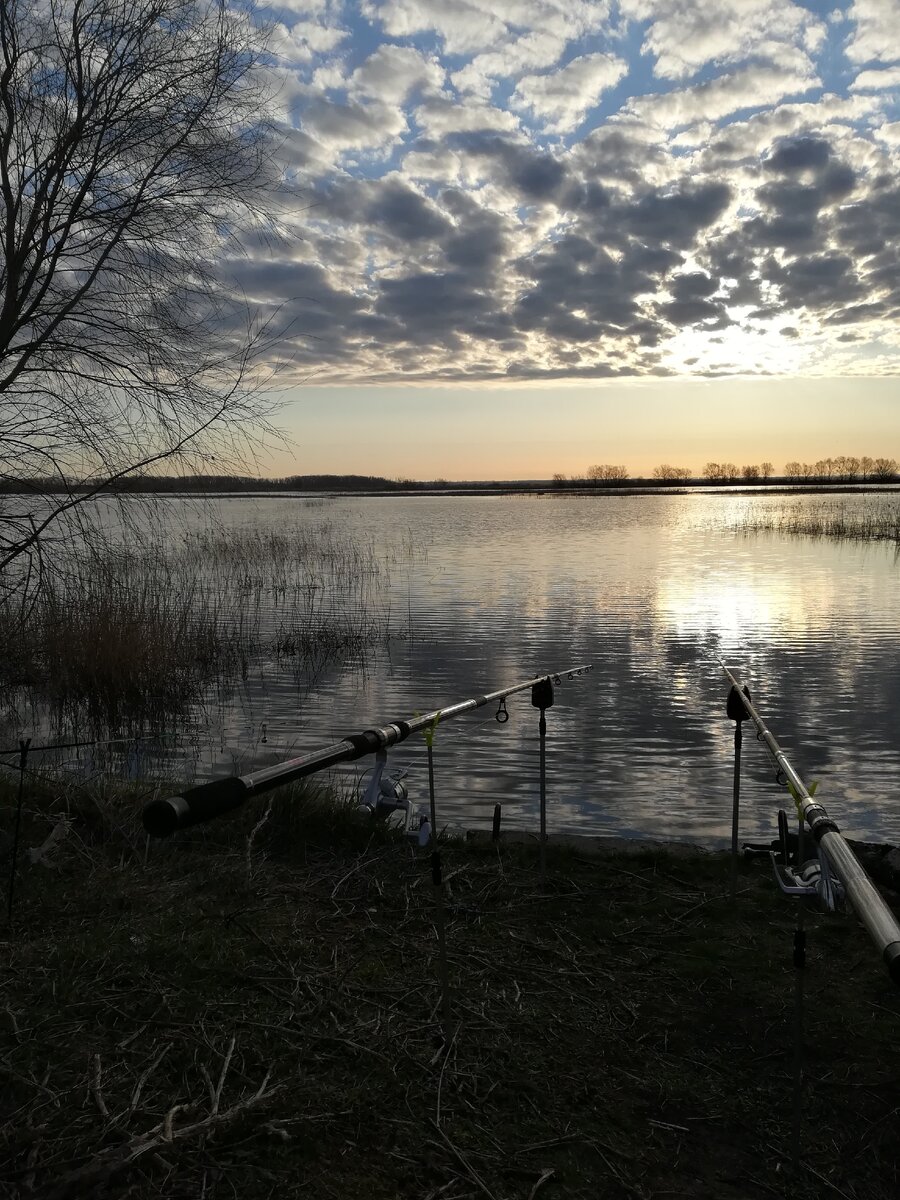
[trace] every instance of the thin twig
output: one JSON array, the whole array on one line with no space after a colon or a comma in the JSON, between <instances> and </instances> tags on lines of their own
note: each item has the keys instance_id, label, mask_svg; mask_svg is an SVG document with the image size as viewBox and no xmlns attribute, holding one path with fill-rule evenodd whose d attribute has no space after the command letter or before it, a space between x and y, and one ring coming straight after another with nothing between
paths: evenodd
<instances>
[{"instance_id":1,"label":"thin twig","mask_svg":"<svg viewBox=\"0 0 900 1200\"><path fill-rule=\"evenodd\" d=\"M107 1121L111 1118L103 1096L101 1085L101 1062L99 1054L95 1053L92 1057L91 1064L91 1091L96 1105L101 1116Z\"/></svg>"},{"instance_id":2,"label":"thin twig","mask_svg":"<svg viewBox=\"0 0 900 1200\"><path fill-rule=\"evenodd\" d=\"M440 1128L441 1108L441 1094L443 1081L446 1068L449 1058L454 1046L459 1029L459 1025L457 1025L450 1042L447 1046L440 1072L437 1091L435 1124Z\"/></svg>"},{"instance_id":3,"label":"thin twig","mask_svg":"<svg viewBox=\"0 0 900 1200\"><path fill-rule=\"evenodd\" d=\"M548 1168L543 1170L539 1178L532 1188L529 1194L528 1200L534 1200L539 1188L555 1174L555 1169Z\"/></svg>"},{"instance_id":4,"label":"thin twig","mask_svg":"<svg viewBox=\"0 0 900 1200\"><path fill-rule=\"evenodd\" d=\"M137 1107L143 1088L147 1080L170 1049L170 1043L165 1043L150 1064L140 1076L132 1094L129 1106L129 1114L133 1113Z\"/></svg>"},{"instance_id":5,"label":"thin twig","mask_svg":"<svg viewBox=\"0 0 900 1200\"><path fill-rule=\"evenodd\" d=\"M471 1179L490 1200L496 1200L495 1196L459 1149L453 1144L447 1136L434 1122L430 1122L447 1147L462 1165Z\"/></svg>"},{"instance_id":6,"label":"thin twig","mask_svg":"<svg viewBox=\"0 0 900 1200\"><path fill-rule=\"evenodd\" d=\"M220 1105L221 1097L227 1073L235 1047L236 1038L232 1035L214 1094L211 1115L214 1116L218 1114Z\"/></svg>"}]
</instances>

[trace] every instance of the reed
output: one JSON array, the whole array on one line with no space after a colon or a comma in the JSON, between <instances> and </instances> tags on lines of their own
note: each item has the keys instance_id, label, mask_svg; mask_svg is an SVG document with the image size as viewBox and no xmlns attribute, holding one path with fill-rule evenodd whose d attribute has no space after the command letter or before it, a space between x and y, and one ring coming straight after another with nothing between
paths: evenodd
<instances>
[{"instance_id":1,"label":"reed","mask_svg":"<svg viewBox=\"0 0 900 1200\"><path fill-rule=\"evenodd\" d=\"M884 541L900 545L900 500L885 503L881 501L860 505L849 506L842 502L822 504L811 510L804 504L767 509L754 508L736 520L734 528L749 533L770 532L782 535L793 535L863 542Z\"/></svg>"},{"instance_id":2,"label":"reed","mask_svg":"<svg viewBox=\"0 0 900 1200\"><path fill-rule=\"evenodd\" d=\"M290 670L309 680L339 658L359 658L392 634L385 565L371 540L349 541L330 523L323 522L288 531L210 529L186 532L168 545L103 545L67 552L25 609L15 599L0 600L0 684L8 707L13 697L45 707L56 729L89 729L94 735L159 726L188 713L213 688L247 676L252 668ZM413 549L402 542L392 561Z\"/></svg>"},{"instance_id":3,"label":"reed","mask_svg":"<svg viewBox=\"0 0 900 1200\"><path fill-rule=\"evenodd\" d=\"M85 561L71 564L65 572L47 580L28 612L18 620L15 613L4 612L3 633L8 663L15 664L15 678L4 681L36 694L59 716L78 708L92 727L100 725L117 729L130 724L138 716L152 723L165 712L180 711L197 699L201 687L222 659L224 641L210 613L198 610L193 593L174 587L164 563L154 558L139 567L135 560L118 554L101 563Z\"/></svg>"}]
</instances>

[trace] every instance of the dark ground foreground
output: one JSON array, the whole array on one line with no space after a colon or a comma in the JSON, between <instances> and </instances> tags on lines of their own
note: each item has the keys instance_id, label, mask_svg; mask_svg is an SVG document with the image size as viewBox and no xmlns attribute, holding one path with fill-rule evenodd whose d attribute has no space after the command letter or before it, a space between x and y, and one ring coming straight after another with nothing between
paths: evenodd
<instances>
[{"instance_id":1,"label":"dark ground foreground","mask_svg":"<svg viewBox=\"0 0 900 1200\"><path fill-rule=\"evenodd\" d=\"M441 1033L433 890L426 858L341 812L313 804L303 826L280 801L247 854L247 836L261 809L152 847L146 858L134 799L72 797L53 787L28 797L13 925L3 930L4 994L0 1000L0 1194L4 1197L291 1197L552 1200L557 1197L892 1197L900 1195L899 999L855 918L810 914L801 1173L792 1173L793 969L791 957L794 908L777 894L766 864L743 866L736 909L729 904L727 858L648 853L587 859L572 851L550 851L547 893L541 892L535 856L524 847L444 847L451 1016L446 1038ZM28 861L67 806L73 822L40 862ZM11 794L4 796L3 830L11 829Z\"/></svg>"}]
</instances>

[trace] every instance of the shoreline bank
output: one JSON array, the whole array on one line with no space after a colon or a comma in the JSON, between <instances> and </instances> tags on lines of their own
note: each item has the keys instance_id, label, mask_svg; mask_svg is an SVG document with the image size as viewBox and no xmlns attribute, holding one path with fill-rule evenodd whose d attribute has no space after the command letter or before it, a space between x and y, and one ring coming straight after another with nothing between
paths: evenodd
<instances>
[{"instance_id":1,"label":"shoreline bank","mask_svg":"<svg viewBox=\"0 0 900 1200\"><path fill-rule=\"evenodd\" d=\"M765 862L741 862L737 905L729 902L727 856L680 845L677 854L628 842L593 858L558 837L547 848L547 885L541 889L532 837L441 842L449 1018L442 1020L441 963L429 856L344 808L283 794L264 821L261 805L146 848L136 836L141 797L133 791L74 803L58 790L27 799L22 847L39 846L53 817L64 812L72 826L46 861L23 864L12 923L2 932L8 972L0 985L7 1120L0 1128L0 1194L63 1200L89 1194L107 1197L284 1196L520 1200L645 1200L674 1191L690 1200L762 1200L775 1194L813 1200L824 1188L884 1200L896 1196L895 1112L900 1096L894 1065L900 999L853 919L809 911L801 1173L792 1176L791 1095L794 906L779 897Z\"/></svg>"}]
</instances>

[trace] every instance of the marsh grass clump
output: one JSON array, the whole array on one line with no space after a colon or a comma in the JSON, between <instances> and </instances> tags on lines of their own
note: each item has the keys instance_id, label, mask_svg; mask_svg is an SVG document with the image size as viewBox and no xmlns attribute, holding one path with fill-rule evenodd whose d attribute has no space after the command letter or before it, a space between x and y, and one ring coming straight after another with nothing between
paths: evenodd
<instances>
[{"instance_id":1,"label":"marsh grass clump","mask_svg":"<svg viewBox=\"0 0 900 1200\"><path fill-rule=\"evenodd\" d=\"M50 708L55 725L104 732L155 726L190 711L211 688L246 676L254 663L292 669L302 678L312 678L337 659L359 659L392 632L383 566L370 540L349 541L324 521L287 531L215 529L186 533L168 545L143 546L104 544L62 556L26 606L19 595L0 603L0 642L4 651L0 677L8 696L15 690Z\"/></svg>"},{"instance_id":2,"label":"marsh grass clump","mask_svg":"<svg viewBox=\"0 0 900 1200\"><path fill-rule=\"evenodd\" d=\"M739 531L751 533L770 532L778 534L863 542L876 541L892 542L900 547L900 500L879 498L849 505L843 502L819 502L812 508L805 499L797 503L775 507L753 508L738 518L734 527Z\"/></svg>"},{"instance_id":3,"label":"marsh grass clump","mask_svg":"<svg viewBox=\"0 0 900 1200\"><path fill-rule=\"evenodd\" d=\"M10 1120L0 1126L0 1195L178 1197L227 1195L401 1198L485 1196L500 1200L678 1195L698 1200L759 1200L776 1194L811 1200L826 1194L894 1200L898 1184L894 1117L900 1098L894 1065L900 1011L896 993L854 919L809 912L801 1173L791 1173L792 937L796 911L776 893L767 864L744 864L736 907L729 902L726 856L607 853L594 857L548 847L547 887L540 888L536 854L526 846L446 844L443 856L452 1021L441 1028L430 859L350 810L294 791L272 794L273 812L255 841L249 873L245 843L267 799L136 854L137 792L102 801L119 815L93 831L78 817L52 868L23 864L0 998L6 1045L2 1064ZM23 845L38 843L54 816L37 796L28 796Z\"/></svg>"},{"instance_id":4,"label":"marsh grass clump","mask_svg":"<svg viewBox=\"0 0 900 1200\"><path fill-rule=\"evenodd\" d=\"M70 563L67 570L49 577L20 622L7 613L3 634L15 666L15 682L34 691L59 715L80 710L91 727L101 725L114 729L157 720L164 714L182 712L195 701L222 661L227 644L211 613L197 607L193 593L178 586L164 559L116 555Z\"/></svg>"},{"instance_id":5,"label":"marsh grass clump","mask_svg":"<svg viewBox=\"0 0 900 1200\"><path fill-rule=\"evenodd\" d=\"M374 545L370 539L350 543L330 521L296 527L288 531L258 528L225 530L219 528L189 532L184 535L180 552L190 560L199 559L210 568L223 568L237 572L239 576L271 583L291 577L299 569L320 571L322 567L329 567L336 577L347 581L362 575L377 577L380 573L380 566Z\"/></svg>"}]
</instances>

